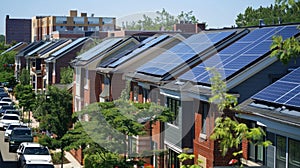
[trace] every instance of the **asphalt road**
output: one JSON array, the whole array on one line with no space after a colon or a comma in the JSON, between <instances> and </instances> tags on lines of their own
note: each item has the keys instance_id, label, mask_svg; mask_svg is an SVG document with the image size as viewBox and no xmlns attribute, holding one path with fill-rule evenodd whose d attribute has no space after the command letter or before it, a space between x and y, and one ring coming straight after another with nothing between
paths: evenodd
<instances>
[{"instance_id":1,"label":"asphalt road","mask_svg":"<svg viewBox=\"0 0 300 168\"><path fill-rule=\"evenodd\" d=\"M8 142L4 142L4 131L0 131L0 168L17 168L17 154L15 153L9 153L8 150L8 146L9 146Z\"/></svg>"}]
</instances>

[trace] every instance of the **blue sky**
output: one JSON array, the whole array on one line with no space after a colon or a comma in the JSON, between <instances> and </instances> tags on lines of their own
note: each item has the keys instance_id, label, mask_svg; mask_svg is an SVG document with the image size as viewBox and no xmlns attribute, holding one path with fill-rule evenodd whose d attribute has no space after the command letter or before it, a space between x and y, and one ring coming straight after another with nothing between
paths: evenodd
<instances>
[{"instance_id":1,"label":"blue sky","mask_svg":"<svg viewBox=\"0 0 300 168\"><path fill-rule=\"evenodd\" d=\"M48 16L52 15L61 16L65 16L69 15L69 9L78 10L78 13L85 12L89 15L93 13L96 16L123 18L125 17L130 18L139 13L161 11L163 8L170 13L176 16L182 11L186 12L193 11L193 14L198 18L200 22L206 22L210 28L217 28L226 27L234 25L236 17L239 13L243 13L248 6L255 8L262 6L266 7L274 3L275 0L201 0L129 0L114 0L110 1L96 0L6 0L1 3L0 10L0 34L4 34L5 30L5 19L6 15L10 15L10 18L30 18L37 15L44 15Z\"/></svg>"}]
</instances>

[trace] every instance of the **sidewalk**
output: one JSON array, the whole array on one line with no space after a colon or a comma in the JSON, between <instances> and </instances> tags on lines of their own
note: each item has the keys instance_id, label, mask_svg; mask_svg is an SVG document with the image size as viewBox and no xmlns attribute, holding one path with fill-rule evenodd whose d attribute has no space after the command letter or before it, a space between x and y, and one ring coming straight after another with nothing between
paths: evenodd
<instances>
[{"instance_id":1,"label":"sidewalk","mask_svg":"<svg viewBox=\"0 0 300 168\"><path fill-rule=\"evenodd\" d=\"M84 166L81 166L79 162L68 152L65 152L65 158L69 160L71 162L67 164L65 164L64 163L63 168L81 168ZM55 168L59 168L61 167L60 163L59 165L54 165Z\"/></svg>"}]
</instances>

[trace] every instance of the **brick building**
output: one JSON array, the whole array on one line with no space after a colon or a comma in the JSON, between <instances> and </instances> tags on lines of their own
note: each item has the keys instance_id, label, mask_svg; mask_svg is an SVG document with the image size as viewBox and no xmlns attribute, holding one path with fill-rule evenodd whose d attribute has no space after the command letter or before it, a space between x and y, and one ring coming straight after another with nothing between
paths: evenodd
<instances>
[{"instance_id":1,"label":"brick building","mask_svg":"<svg viewBox=\"0 0 300 168\"><path fill-rule=\"evenodd\" d=\"M12 43L13 42L31 42L31 19L13 19L8 16L10 15L6 15L6 19L5 24L6 24L5 33L5 43L8 44Z\"/></svg>"},{"instance_id":2,"label":"brick building","mask_svg":"<svg viewBox=\"0 0 300 168\"><path fill-rule=\"evenodd\" d=\"M89 32L110 31L115 30L116 21L114 17L96 17L92 14L91 16L87 16L87 13L81 13L79 17L77 14L77 10L70 10L69 16L34 16L32 19L32 35L31 40L36 41L54 38L77 38L85 36L85 32Z\"/></svg>"}]
</instances>

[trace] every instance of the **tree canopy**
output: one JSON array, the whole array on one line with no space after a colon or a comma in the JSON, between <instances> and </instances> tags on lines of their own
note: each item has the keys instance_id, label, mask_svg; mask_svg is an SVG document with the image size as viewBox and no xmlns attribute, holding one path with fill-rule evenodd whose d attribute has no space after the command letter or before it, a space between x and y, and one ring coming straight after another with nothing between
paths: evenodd
<instances>
[{"instance_id":1,"label":"tree canopy","mask_svg":"<svg viewBox=\"0 0 300 168\"><path fill-rule=\"evenodd\" d=\"M182 11L178 16L174 16L172 15L164 9L161 10L163 11L157 11L156 13L156 17L154 18L149 17L151 16L143 15L143 19L136 21L131 22L124 25L124 29L125 28L129 30L173 30L173 26L177 23L181 22L190 23L197 23L198 21L198 19L193 15L193 11L185 12Z\"/></svg>"}]
</instances>

